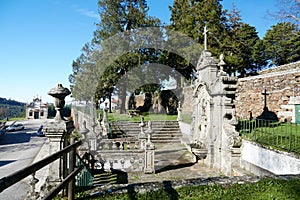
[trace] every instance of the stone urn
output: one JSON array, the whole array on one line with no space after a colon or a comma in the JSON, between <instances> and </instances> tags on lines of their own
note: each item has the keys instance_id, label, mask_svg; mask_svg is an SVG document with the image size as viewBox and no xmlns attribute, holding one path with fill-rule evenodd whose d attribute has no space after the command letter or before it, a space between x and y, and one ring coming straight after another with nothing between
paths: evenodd
<instances>
[{"instance_id":1,"label":"stone urn","mask_svg":"<svg viewBox=\"0 0 300 200\"><path fill-rule=\"evenodd\" d=\"M47 94L55 98L55 102L54 100L56 113L55 120L58 121L65 120L63 116L62 115L62 110L65 104L65 97L71 94L70 90L66 88L63 87L62 84L58 84L56 87L51 89Z\"/></svg>"},{"instance_id":2,"label":"stone urn","mask_svg":"<svg viewBox=\"0 0 300 200\"><path fill-rule=\"evenodd\" d=\"M191 151L195 156L196 156L197 160L205 159L207 155L208 151L203 143L199 141L197 141L195 142L191 144L190 143Z\"/></svg>"}]
</instances>

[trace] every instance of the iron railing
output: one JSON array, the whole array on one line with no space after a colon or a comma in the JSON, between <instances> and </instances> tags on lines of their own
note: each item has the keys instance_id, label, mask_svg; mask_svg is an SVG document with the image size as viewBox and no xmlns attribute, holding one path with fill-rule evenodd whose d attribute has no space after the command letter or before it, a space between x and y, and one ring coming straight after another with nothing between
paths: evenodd
<instances>
[{"instance_id":1,"label":"iron railing","mask_svg":"<svg viewBox=\"0 0 300 200\"><path fill-rule=\"evenodd\" d=\"M75 185L78 186L84 186L82 187L92 186L93 184L93 178L94 180L93 173L90 171L93 170L95 161L93 157L92 158L90 161L89 157L93 155L87 153L85 154L84 155L82 159L77 153L76 156L76 166L83 166L83 168L76 176L76 180ZM91 165L93 166L90 166Z\"/></svg>"},{"instance_id":2,"label":"iron railing","mask_svg":"<svg viewBox=\"0 0 300 200\"><path fill-rule=\"evenodd\" d=\"M300 125L295 123L287 122L282 122L269 120L259 119L252 120L239 120L238 124L237 129L242 137L248 140L272 147L276 149L283 150L300 154Z\"/></svg>"}]
</instances>

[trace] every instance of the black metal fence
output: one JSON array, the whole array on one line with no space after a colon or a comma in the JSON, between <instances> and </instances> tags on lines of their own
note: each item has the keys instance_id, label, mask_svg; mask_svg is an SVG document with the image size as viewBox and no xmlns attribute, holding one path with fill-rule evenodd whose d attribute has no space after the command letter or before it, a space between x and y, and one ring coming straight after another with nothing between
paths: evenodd
<instances>
[{"instance_id":1,"label":"black metal fence","mask_svg":"<svg viewBox=\"0 0 300 200\"><path fill-rule=\"evenodd\" d=\"M257 119L252 120L239 120L238 124L237 129L242 137L248 140L272 147L276 149L283 150L300 154L300 125L295 123L287 122L282 122L269 120Z\"/></svg>"}]
</instances>

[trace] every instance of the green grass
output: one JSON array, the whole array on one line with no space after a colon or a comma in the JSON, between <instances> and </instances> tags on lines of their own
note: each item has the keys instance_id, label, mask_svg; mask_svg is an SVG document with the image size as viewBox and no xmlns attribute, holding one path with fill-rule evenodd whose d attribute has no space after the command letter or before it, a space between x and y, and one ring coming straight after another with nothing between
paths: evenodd
<instances>
[{"instance_id":1,"label":"green grass","mask_svg":"<svg viewBox=\"0 0 300 200\"><path fill-rule=\"evenodd\" d=\"M246 139L277 149L282 150L294 152L297 154L300 154L300 125L295 124L291 123L277 122L263 123L265 122L259 123L255 122L255 120L250 121L242 121L240 127L238 127L239 133Z\"/></svg>"},{"instance_id":2,"label":"green grass","mask_svg":"<svg viewBox=\"0 0 300 200\"><path fill-rule=\"evenodd\" d=\"M133 199L140 200L144 200L177 199L202 200L200 199L211 200L219 199L232 200L254 200L258 199L263 200L283 200L287 199L291 200L295 200L299 199L300 193L300 180L295 179L287 181L287 180L264 179L256 183L235 184L231 185L222 186L218 185L210 185L186 186L179 188L175 189L171 187L161 188L156 191L151 191L144 193L137 193L133 187L129 188L127 192L122 194L106 194L102 196L94 197L90 197L86 194L82 193L78 194L79 199L89 199L122 200Z\"/></svg>"},{"instance_id":3,"label":"green grass","mask_svg":"<svg viewBox=\"0 0 300 200\"><path fill-rule=\"evenodd\" d=\"M141 121L141 117L144 117L144 120L147 121L172 121L177 119L177 115L156 114L148 113L143 113L142 115L138 116L130 117L129 115L125 114L112 113L108 113L108 118L110 122L119 121L126 121L135 122L139 122Z\"/></svg>"},{"instance_id":4,"label":"green grass","mask_svg":"<svg viewBox=\"0 0 300 200\"><path fill-rule=\"evenodd\" d=\"M9 118L8 121L22 121L27 120L23 117L20 117L16 118Z\"/></svg>"}]
</instances>

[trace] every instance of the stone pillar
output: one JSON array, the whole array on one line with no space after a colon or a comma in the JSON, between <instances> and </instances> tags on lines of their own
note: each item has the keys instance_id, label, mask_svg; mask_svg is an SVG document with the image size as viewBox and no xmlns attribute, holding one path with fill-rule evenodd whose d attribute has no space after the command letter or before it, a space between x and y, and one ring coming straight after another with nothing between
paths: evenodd
<instances>
[{"instance_id":1,"label":"stone pillar","mask_svg":"<svg viewBox=\"0 0 300 200\"><path fill-rule=\"evenodd\" d=\"M155 150L154 146L150 145L146 145L145 148L145 162L144 173L155 173L154 160L154 156Z\"/></svg>"},{"instance_id":2,"label":"stone pillar","mask_svg":"<svg viewBox=\"0 0 300 200\"><path fill-rule=\"evenodd\" d=\"M68 139L70 134L74 129L74 125L73 121L69 121L65 119L62 115L62 110L65 104L65 97L72 93L66 88L62 87L59 83L56 88L52 89L47 93L55 98L55 104L56 116L53 120L45 122L44 127L45 137L49 138L50 144L50 155L51 155L63 149L68 143ZM63 171L64 168L65 170L67 165L66 160L68 159L63 159L62 163L60 158L51 163L49 167L50 169L49 174L48 181L51 186L56 186L62 180L62 176L66 176L66 172ZM67 158L64 155L63 158Z\"/></svg>"},{"instance_id":3,"label":"stone pillar","mask_svg":"<svg viewBox=\"0 0 300 200\"><path fill-rule=\"evenodd\" d=\"M57 121L53 120L55 121L46 121L44 125L44 132L46 137L49 138L50 144L49 142L50 148L50 155L51 155L63 149L64 147L64 143L66 143L68 138L70 134L74 129L74 125L73 121ZM61 164L60 159L57 159L57 160L51 163L50 165L49 178L48 178L50 185L57 185L62 179L62 168Z\"/></svg>"},{"instance_id":4,"label":"stone pillar","mask_svg":"<svg viewBox=\"0 0 300 200\"><path fill-rule=\"evenodd\" d=\"M143 116L141 119L141 123L139 125L140 129L141 127L141 132L139 133L138 138L140 142L140 147L141 149L145 149L146 142L147 138L145 132L144 133L144 128L146 125L144 121L144 120Z\"/></svg>"},{"instance_id":5,"label":"stone pillar","mask_svg":"<svg viewBox=\"0 0 300 200\"><path fill-rule=\"evenodd\" d=\"M155 132L152 129L152 124L150 120L148 123L148 130L145 131L145 132L147 135L148 140L147 141L144 148L145 148L145 162L144 173L155 173L154 163L154 159L155 147L153 143L151 141L151 135Z\"/></svg>"}]
</instances>

